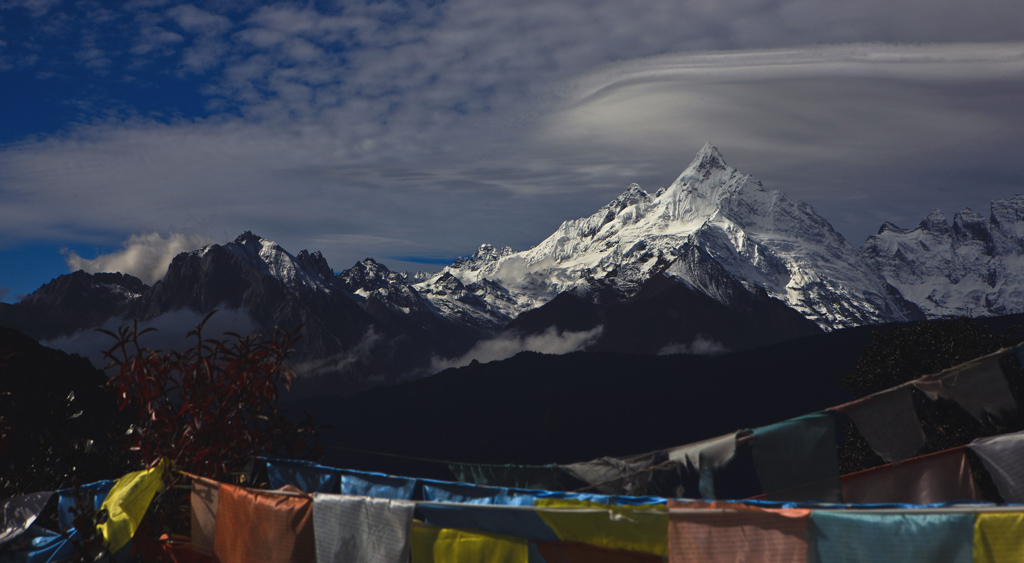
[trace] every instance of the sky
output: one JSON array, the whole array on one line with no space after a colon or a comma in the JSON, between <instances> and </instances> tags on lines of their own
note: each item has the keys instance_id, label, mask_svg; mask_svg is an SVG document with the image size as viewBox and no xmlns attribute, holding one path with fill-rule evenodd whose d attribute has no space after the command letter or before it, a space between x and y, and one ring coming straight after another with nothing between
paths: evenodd
<instances>
[{"instance_id":1,"label":"sky","mask_svg":"<svg viewBox=\"0 0 1024 563\"><path fill-rule=\"evenodd\" d=\"M885 221L912 228L935 207L951 215L965 206L987 215L990 200L1024 192L1024 3L1001 0L867 0L853 3L834 0L405 0L270 2L232 0L186 3L164 0L0 0L0 298L9 303L73 269L124 271L153 284L177 252L228 241L248 229L292 252L320 250L337 272L369 256L395 270L435 270L485 243L525 250L551 234L562 221L589 215L635 182L651 193L672 182L706 141L718 147L729 164L813 206L856 248Z\"/></svg>"}]
</instances>

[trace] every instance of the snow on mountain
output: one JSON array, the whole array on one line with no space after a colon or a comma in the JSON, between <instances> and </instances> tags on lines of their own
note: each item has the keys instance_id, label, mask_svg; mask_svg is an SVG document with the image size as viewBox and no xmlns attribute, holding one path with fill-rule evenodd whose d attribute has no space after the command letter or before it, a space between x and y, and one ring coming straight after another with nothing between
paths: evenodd
<instances>
[{"instance_id":1,"label":"snow on mountain","mask_svg":"<svg viewBox=\"0 0 1024 563\"><path fill-rule=\"evenodd\" d=\"M259 272L276 278L292 289L302 289L331 293L334 280L334 275L320 251L311 254L304 250L296 257L289 253L276 243L256 235L249 230L240 235L233 241L222 246L226 250L241 260L250 267ZM214 244L192 252L202 257Z\"/></svg>"},{"instance_id":2,"label":"snow on mountain","mask_svg":"<svg viewBox=\"0 0 1024 563\"><path fill-rule=\"evenodd\" d=\"M766 190L761 182L728 166L716 148L707 143L680 176L667 188L650 195L636 184L591 216L565 222L551 236L529 250L519 252L483 245L475 255L446 267L439 275L415 287L443 310L458 310L499 321L545 304L561 292L588 285L586 280L616 278L620 287L638 284L670 266L688 243L703 247L727 272L744 283L763 288L769 295L781 300L827 330L870 323L907 320L920 315L914 306L906 303L866 260L806 203L789 199L783 192ZM468 304L435 289L441 284L454 287L453 277L466 289L487 283L499 285L507 291L473 291L474 295L485 302Z\"/></svg>"},{"instance_id":3,"label":"snow on mountain","mask_svg":"<svg viewBox=\"0 0 1024 563\"><path fill-rule=\"evenodd\" d=\"M406 280L406 275L391 271L371 258L367 258L361 262L356 263L353 267L337 274L336 278L343 288L351 294L355 300L365 306L370 303L378 303L383 307L390 309L393 313L408 314L415 312L429 312L432 306L429 301L425 300Z\"/></svg>"},{"instance_id":4,"label":"snow on mountain","mask_svg":"<svg viewBox=\"0 0 1024 563\"><path fill-rule=\"evenodd\" d=\"M863 254L904 297L917 305L931 318L953 315L999 315L1024 312L1024 194L1012 198L992 201L990 216L986 218L968 208L956 212L951 226L940 210L935 209L914 229L902 229L890 223L884 224L876 235L870 236L862 248Z\"/></svg>"}]
</instances>

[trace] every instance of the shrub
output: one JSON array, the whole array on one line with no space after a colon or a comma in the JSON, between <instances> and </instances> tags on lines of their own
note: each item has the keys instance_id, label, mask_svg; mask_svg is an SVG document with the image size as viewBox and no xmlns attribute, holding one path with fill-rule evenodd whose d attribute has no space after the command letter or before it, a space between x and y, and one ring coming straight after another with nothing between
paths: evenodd
<instances>
[{"instance_id":1,"label":"shrub","mask_svg":"<svg viewBox=\"0 0 1024 563\"><path fill-rule=\"evenodd\" d=\"M285 416L279 405L280 393L294 382L296 372L286 363L298 333L279 330L272 338L225 333L225 340L204 337L203 328L213 312L186 335L195 343L182 352L150 350L139 343L140 338L154 329L139 330L137 322L121 327L116 334L105 330L117 342L103 354L111 361L107 368L118 368L109 382L116 392L120 407L134 412L135 422L129 430L129 448L138 466L149 466L162 458L170 459L173 468L227 482L241 482L254 455L283 455L291 457L307 457L315 452L315 428L308 416L304 422L297 422ZM177 528L188 515L183 498L175 499L173 494L161 503L175 506L186 514L157 516L161 525ZM182 479L172 471L170 485Z\"/></svg>"}]
</instances>

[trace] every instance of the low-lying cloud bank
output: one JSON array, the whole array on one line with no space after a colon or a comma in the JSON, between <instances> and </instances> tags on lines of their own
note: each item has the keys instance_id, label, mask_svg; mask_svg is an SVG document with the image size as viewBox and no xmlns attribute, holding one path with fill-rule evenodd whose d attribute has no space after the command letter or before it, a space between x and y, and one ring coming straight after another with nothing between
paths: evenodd
<instances>
[{"instance_id":1,"label":"low-lying cloud bank","mask_svg":"<svg viewBox=\"0 0 1024 563\"><path fill-rule=\"evenodd\" d=\"M588 331L576 332L562 332L552 327L539 334L526 336L513 334L502 335L494 339L479 342L468 352L460 357L447 359L435 358L431 367L432 371L436 372L449 368L466 366L475 360L483 363L506 359L526 350L547 354L563 354L583 350L595 342L603 332L603 325Z\"/></svg>"},{"instance_id":2,"label":"low-lying cloud bank","mask_svg":"<svg viewBox=\"0 0 1024 563\"><path fill-rule=\"evenodd\" d=\"M307 378L314 378L326 376L332 376L345 372L362 363L372 362L374 349L383 341L383 337L371 326L356 345L340 354L320 359L311 360L299 363L293 366L299 376Z\"/></svg>"},{"instance_id":3,"label":"low-lying cloud bank","mask_svg":"<svg viewBox=\"0 0 1024 563\"><path fill-rule=\"evenodd\" d=\"M680 343L676 343L667 345L658 350L657 355L667 355L684 354L708 356L721 355L730 351L721 343L705 335L698 335L690 344Z\"/></svg>"},{"instance_id":4,"label":"low-lying cloud bank","mask_svg":"<svg viewBox=\"0 0 1024 563\"><path fill-rule=\"evenodd\" d=\"M89 273L108 272L118 272L135 276L150 285L163 278L172 259L180 253L197 249L214 242L203 234L193 234L171 233L166 239L157 232L131 235L128 240L123 242L123 250L99 256L93 259L83 258L73 251L67 250L63 252L65 260L71 271L83 270Z\"/></svg>"},{"instance_id":5,"label":"low-lying cloud bank","mask_svg":"<svg viewBox=\"0 0 1024 563\"><path fill-rule=\"evenodd\" d=\"M182 350L195 343L195 338L185 338L188 332L195 329L197 324L206 316L186 308L168 313L147 321L139 321L139 329L156 328L155 332L148 333L139 339L142 346L156 350ZM109 362L102 354L116 343L109 335L91 329L80 331L71 335L40 342L45 346L80 355L90 360L95 367L102 368ZM212 316L202 330L205 338L221 338L227 331L243 335L253 333L259 329L245 308L233 310L221 310ZM131 323L131 321L117 318L108 320L97 328L117 333L120 327Z\"/></svg>"}]
</instances>

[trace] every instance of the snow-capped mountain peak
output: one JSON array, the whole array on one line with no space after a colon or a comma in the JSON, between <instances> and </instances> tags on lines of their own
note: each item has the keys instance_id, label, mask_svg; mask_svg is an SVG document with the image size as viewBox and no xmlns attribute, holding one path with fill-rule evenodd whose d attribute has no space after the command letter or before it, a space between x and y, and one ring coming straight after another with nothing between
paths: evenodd
<instances>
[{"instance_id":1,"label":"snow-capped mountain peak","mask_svg":"<svg viewBox=\"0 0 1024 563\"><path fill-rule=\"evenodd\" d=\"M311 254L304 250L297 257L292 255L275 242L261 237L250 231L245 231L233 240L221 247L253 269L280 280L293 289L305 289L330 293L333 280L333 273L320 252ZM209 251L212 245L193 252L202 255Z\"/></svg>"},{"instance_id":2,"label":"snow-capped mountain peak","mask_svg":"<svg viewBox=\"0 0 1024 563\"><path fill-rule=\"evenodd\" d=\"M873 322L904 320L915 313L892 299L891 289L870 265L809 205L787 198L782 192L766 190L759 181L727 165L720 152L708 142L670 186L652 197L636 183L591 216L565 222L549 237L528 251L488 253L487 260L459 260L441 273L454 276L467 285L485 281L501 283L512 301L503 303L502 313L511 316L546 303L560 292L588 286L588 280L615 277L621 287L644 282L680 256L685 245L700 245L732 275L743 281L764 288L770 295L782 300L827 329ZM431 279L421 285L429 298Z\"/></svg>"},{"instance_id":3,"label":"snow-capped mountain peak","mask_svg":"<svg viewBox=\"0 0 1024 563\"><path fill-rule=\"evenodd\" d=\"M729 168L719 150L708 141L698 152L693 160L681 174L675 183L679 183L684 177L689 178L699 177L706 178L713 174L715 170L728 171Z\"/></svg>"},{"instance_id":4,"label":"snow-capped mountain peak","mask_svg":"<svg viewBox=\"0 0 1024 563\"><path fill-rule=\"evenodd\" d=\"M883 225L878 234L868 238L862 249L863 254L904 297L918 305L928 316L1006 314L1024 311L1024 234L1024 194L1009 198L992 201L990 217L986 218L967 207L955 213L951 227L940 210L933 209L915 229L901 229L890 223Z\"/></svg>"}]
</instances>

